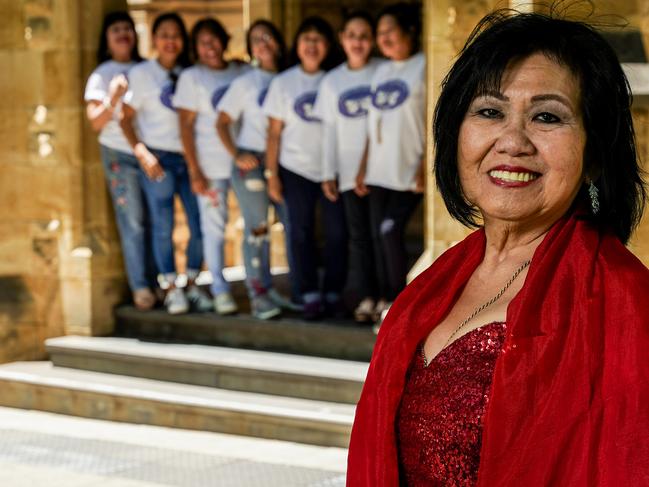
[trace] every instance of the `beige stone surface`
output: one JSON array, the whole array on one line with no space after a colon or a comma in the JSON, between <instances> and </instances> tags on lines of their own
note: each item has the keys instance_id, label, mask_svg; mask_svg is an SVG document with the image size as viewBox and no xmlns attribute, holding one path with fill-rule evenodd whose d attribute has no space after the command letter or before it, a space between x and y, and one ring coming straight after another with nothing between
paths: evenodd
<instances>
[{"instance_id":1,"label":"beige stone surface","mask_svg":"<svg viewBox=\"0 0 649 487\"><path fill-rule=\"evenodd\" d=\"M82 101L82 91L86 75L90 71L102 17L107 8L126 8L126 1L104 0L59 0L53 1L15 0L0 2L0 59L5 67L0 76L0 92L6 102L0 106L0 257L0 361L43 358L45 354L43 342L46 338L63 334L69 329L85 334L110 333L112 325L110 307L123 296L124 280L119 247L96 148L92 152L87 148L96 145L96 136L87 129Z\"/></svg>"}]
</instances>

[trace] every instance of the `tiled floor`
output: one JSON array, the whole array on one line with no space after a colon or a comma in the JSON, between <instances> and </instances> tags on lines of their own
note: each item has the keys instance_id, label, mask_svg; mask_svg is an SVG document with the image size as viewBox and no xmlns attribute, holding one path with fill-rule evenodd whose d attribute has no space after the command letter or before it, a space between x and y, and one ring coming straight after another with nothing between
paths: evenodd
<instances>
[{"instance_id":1,"label":"tiled floor","mask_svg":"<svg viewBox=\"0 0 649 487\"><path fill-rule=\"evenodd\" d=\"M47 413L0 408L0 484L4 487L92 487L145 487L166 486L199 487L333 487L344 486L345 450L337 448L327 448L219 434L187 431L74 418Z\"/></svg>"}]
</instances>

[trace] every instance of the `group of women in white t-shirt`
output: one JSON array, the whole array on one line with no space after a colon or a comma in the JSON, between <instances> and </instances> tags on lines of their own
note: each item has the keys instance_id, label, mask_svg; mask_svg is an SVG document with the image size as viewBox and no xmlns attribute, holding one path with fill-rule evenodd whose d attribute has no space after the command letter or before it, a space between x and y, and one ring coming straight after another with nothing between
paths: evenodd
<instances>
[{"instance_id":1,"label":"group of women in white t-shirt","mask_svg":"<svg viewBox=\"0 0 649 487\"><path fill-rule=\"evenodd\" d=\"M375 25L369 14L358 12L347 16L338 37L324 19L312 16L301 21L288 56L279 30L265 19L254 22L246 33L251 65L224 59L230 36L216 19L198 20L188 37L182 19L174 13L161 14L153 23L152 38L156 58L140 62L133 23L127 13L111 14L105 19L98 56L99 65L89 78L85 93L88 118L99 135L101 154L120 232L127 273L135 305L142 310L155 305L155 274L165 293L165 306L170 313L215 310L222 315L238 311L222 272L228 189L234 189L245 222L243 251L251 313L259 319L271 319L285 309L301 309L305 319L345 315L345 292L353 293L355 320L373 323L405 285L407 262L404 242L405 226L421 199L423 189L424 107L424 56L419 52L420 16L411 4L402 3L383 8ZM271 205L285 228L292 298L285 298L273 288L270 271L268 210ZM186 250L187 286L177 288L173 241L175 194L182 201L191 235ZM211 296L194 283L204 261L212 275ZM321 259L316 234L316 213L323 225L324 247ZM371 57L375 40L386 60ZM347 58L342 62L338 38Z\"/></svg>"}]
</instances>

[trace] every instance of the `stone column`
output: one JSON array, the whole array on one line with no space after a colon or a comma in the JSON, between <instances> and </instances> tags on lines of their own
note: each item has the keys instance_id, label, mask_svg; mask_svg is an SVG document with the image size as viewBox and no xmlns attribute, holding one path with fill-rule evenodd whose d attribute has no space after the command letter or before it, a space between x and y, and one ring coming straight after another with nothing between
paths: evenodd
<instances>
[{"instance_id":1,"label":"stone column","mask_svg":"<svg viewBox=\"0 0 649 487\"><path fill-rule=\"evenodd\" d=\"M427 179L424 203L425 207L425 251L409 273L409 281L426 268L440 255L451 246L465 237L470 231L451 218L435 185L433 173L434 147L432 137L432 122L435 106L440 92L441 84L449 69L455 56L461 48L478 21L491 10L495 2L484 0L427 0L423 2L424 20L424 48L427 60L426 158L426 168Z\"/></svg>"},{"instance_id":2,"label":"stone column","mask_svg":"<svg viewBox=\"0 0 649 487\"><path fill-rule=\"evenodd\" d=\"M3 216L0 222L0 362L21 359L34 359L44 356L43 342L46 337L71 333L88 334L105 334L112 330L112 307L126 291L120 249L98 155L96 139L85 121L82 96L85 79L94 66L94 57L103 14L110 9L126 8L126 2L114 0L21 0L1 1L0 40L0 57L5 68L0 77L0 87L4 100L0 107L0 204Z\"/></svg>"}]
</instances>

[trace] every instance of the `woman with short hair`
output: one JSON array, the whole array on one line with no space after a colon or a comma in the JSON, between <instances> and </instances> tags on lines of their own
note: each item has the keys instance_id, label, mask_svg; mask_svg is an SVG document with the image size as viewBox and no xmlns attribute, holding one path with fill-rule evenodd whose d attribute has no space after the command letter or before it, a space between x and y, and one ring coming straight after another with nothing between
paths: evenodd
<instances>
[{"instance_id":1,"label":"woman with short hair","mask_svg":"<svg viewBox=\"0 0 649 487\"><path fill-rule=\"evenodd\" d=\"M412 485L515 486L589 486L646 485L649 481L649 362L645 359L649 343L649 270L625 247L642 214L647 196L635 148L629 87L615 52L594 27L538 13L514 15L508 10L491 14L480 22L445 79L434 116L435 177L448 211L457 220L478 230L443 254L397 298L380 330L352 433L347 484L351 487Z\"/></svg>"}]
</instances>

